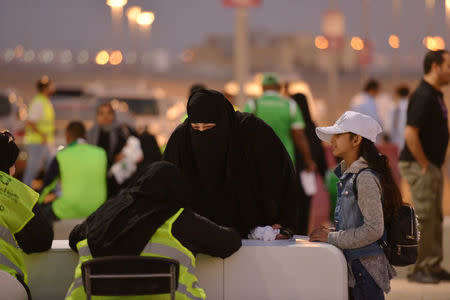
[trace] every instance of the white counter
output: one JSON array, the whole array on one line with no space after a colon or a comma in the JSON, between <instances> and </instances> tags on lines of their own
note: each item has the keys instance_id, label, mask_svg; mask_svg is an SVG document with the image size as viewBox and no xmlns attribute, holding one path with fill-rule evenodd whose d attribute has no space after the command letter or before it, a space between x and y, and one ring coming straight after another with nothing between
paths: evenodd
<instances>
[{"instance_id":1,"label":"white counter","mask_svg":"<svg viewBox=\"0 0 450 300\"><path fill-rule=\"evenodd\" d=\"M246 300L256 299L260 300L279 299L287 300L292 299L318 300L323 299L347 299L347 273L346 260L340 251L334 246L323 243L310 243L300 237L296 240L265 242L260 241L244 240L242 248L232 256L224 260L203 255L198 255L196 272L200 286L204 288L208 299L215 300ZM64 240L57 240L50 251L26 256L26 261L29 277L29 284L34 300L62 300L73 278L74 270L78 260L78 256L68 248L68 242Z\"/></svg>"}]
</instances>

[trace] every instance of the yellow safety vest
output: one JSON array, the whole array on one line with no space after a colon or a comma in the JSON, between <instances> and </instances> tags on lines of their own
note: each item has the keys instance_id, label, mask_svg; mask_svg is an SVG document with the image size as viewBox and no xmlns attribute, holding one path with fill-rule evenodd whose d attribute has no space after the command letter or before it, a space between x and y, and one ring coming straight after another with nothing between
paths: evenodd
<instances>
[{"instance_id":1,"label":"yellow safety vest","mask_svg":"<svg viewBox=\"0 0 450 300\"><path fill-rule=\"evenodd\" d=\"M180 265L178 287L176 294L176 300L204 300L206 297L204 290L197 285L198 280L194 273L195 267L195 256L172 235L172 226L183 210L182 208L170 218L157 230L143 250L140 256L153 257L158 257L174 259L178 261ZM85 262L93 259L86 239L81 241L76 245L80 256L79 263L75 270L74 282L71 285L66 296L66 300L83 300L87 298L83 287L81 265ZM146 299L159 300L166 300L170 298L169 294L162 295L117 297L105 296L93 296L92 300L110 300L114 299L129 300L142 300Z\"/></svg>"},{"instance_id":2,"label":"yellow safety vest","mask_svg":"<svg viewBox=\"0 0 450 300\"><path fill-rule=\"evenodd\" d=\"M0 171L0 269L22 280L27 284L27 277L23 254L16 242L14 235L22 229L34 216L32 210L40 195L26 185L16 179L5 173Z\"/></svg>"},{"instance_id":3,"label":"yellow safety vest","mask_svg":"<svg viewBox=\"0 0 450 300\"><path fill-rule=\"evenodd\" d=\"M55 115L53 106L50 100L42 94L38 94L31 102L30 107L37 103L41 103L43 110L44 114L40 120L36 122L36 126L41 133L46 136L47 142L54 143L54 131ZM41 135L37 133L29 126L27 126L25 134L25 144L42 144L43 142Z\"/></svg>"}]
</instances>

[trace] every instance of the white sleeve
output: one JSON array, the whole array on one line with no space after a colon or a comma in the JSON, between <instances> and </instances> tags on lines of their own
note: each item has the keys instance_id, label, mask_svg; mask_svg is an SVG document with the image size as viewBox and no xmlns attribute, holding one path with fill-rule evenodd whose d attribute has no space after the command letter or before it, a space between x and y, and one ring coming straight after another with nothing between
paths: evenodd
<instances>
[{"instance_id":1,"label":"white sleeve","mask_svg":"<svg viewBox=\"0 0 450 300\"><path fill-rule=\"evenodd\" d=\"M43 118L44 113L44 109L42 103L38 102L33 102L35 103L32 103L29 109L28 116L28 120L32 122L34 122L38 121Z\"/></svg>"}]
</instances>

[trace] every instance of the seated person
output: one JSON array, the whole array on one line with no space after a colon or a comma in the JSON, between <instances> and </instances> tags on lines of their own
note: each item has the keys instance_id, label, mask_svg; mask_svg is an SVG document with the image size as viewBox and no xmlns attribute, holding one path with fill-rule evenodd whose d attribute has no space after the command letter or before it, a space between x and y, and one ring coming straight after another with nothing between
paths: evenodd
<instances>
[{"instance_id":1,"label":"seated person","mask_svg":"<svg viewBox=\"0 0 450 300\"><path fill-rule=\"evenodd\" d=\"M236 112L230 102L219 92L211 90L200 90L191 95L187 104L188 118L173 133L168 142L163 159L173 163L180 169L188 183L193 196L191 207L198 213L218 224L236 228L245 239L253 228L268 225L277 228L285 227L277 237L277 239L289 237L296 232L301 194L299 182L289 155L280 140L271 128L260 119L251 114Z\"/></svg>"},{"instance_id":2,"label":"seated person","mask_svg":"<svg viewBox=\"0 0 450 300\"><path fill-rule=\"evenodd\" d=\"M107 185L106 181L107 173L107 156L105 151L99 147L87 144L85 138L86 131L84 125L78 121L69 123L66 130L66 138L68 146L64 149L58 152L55 158L51 163L44 179L44 187L39 201L42 205L45 212L50 220L86 218L106 201L107 193ZM57 196L56 193L52 193L59 181L61 184L61 195Z\"/></svg>"},{"instance_id":3,"label":"seated person","mask_svg":"<svg viewBox=\"0 0 450 300\"><path fill-rule=\"evenodd\" d=\"M187 205L190 201L190 197L180 172L173 164L166 162L157 162L144 169L139 177L117 196L109 200L81 224L76 226L71 233L69 241L70 247L80 255L80 261L75 272L75 279L66 296L66 300L84 299L86 297L81 279L80 265L94 257L117 256L115 255L162 257L178 260L181 264L188 257L189 261L184 263L186 268L180 267L179 285L176 295L176 299L205 299L205 291L198 286L195 274L195 255L199 253L225 258L231 255L241 247L241 241L238 233L233 229L219 226L205 218L194 213Z\"/></svg>"},{"instance_id":4,"label":"seated person","mask_svg":"<svg viewBox=\"0 0 450 300\"><path fill-rule=\"evenodd\" d=\"M0 298L17 299L31 299L30 291L27 285L27 275L22 252L28 253L46 251L51 248L53 237L53 230L50 222L44 218L37 203L39 195L29 187L13 177L15 170L15 162L19 154L19 150L12 135L9 132L5 131L0 133L0 276L2 279L0 282ZM11 276L16 279L23 286L23 290L17 285L11 285Z\"/></svg>"}]
</instances>

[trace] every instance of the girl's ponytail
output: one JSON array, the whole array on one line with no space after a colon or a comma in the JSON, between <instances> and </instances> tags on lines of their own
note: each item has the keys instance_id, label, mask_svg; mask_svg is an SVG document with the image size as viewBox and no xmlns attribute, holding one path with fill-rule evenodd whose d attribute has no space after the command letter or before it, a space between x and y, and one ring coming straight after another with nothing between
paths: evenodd
<instances>
[{"instance_id":1,"label":"girl's ponytail","mask_svg":"<svg viewBox=\"0 0 450 300\"><path fill-rule=\"evenodd\" d=\"M397 213L403 202L400 190L394 179L389 163L389 160L387 156L380 153L373 142L363 137L362 140L359 151L359 156L364 158L367 162L370 169L377 173L379 176L384 202L383 207L385 222L388 223Z\"/></svg>"}]
</instances>

